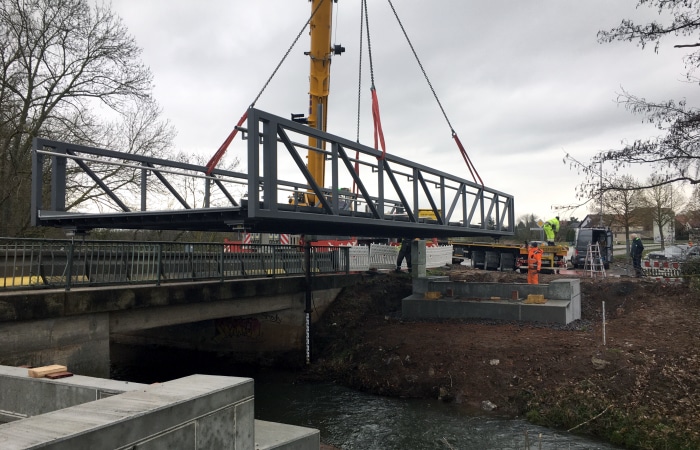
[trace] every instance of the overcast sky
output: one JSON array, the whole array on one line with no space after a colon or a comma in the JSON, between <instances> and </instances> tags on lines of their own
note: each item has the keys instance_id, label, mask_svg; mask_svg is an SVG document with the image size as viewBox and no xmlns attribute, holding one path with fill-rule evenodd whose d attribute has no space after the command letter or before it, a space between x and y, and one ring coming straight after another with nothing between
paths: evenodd
<instances>
[{"instance_id":1,"label":"overcast sky","mask_svg":"<svg viewBox=\"0 0 700 450\"><path fill-rule=\"evenodd\" d=\"M618 25L624 17L646 22L657 17L656 11L635 9L637 0L514 0L492 1L452 0L392 0L395 7L451 123L461 139L486 186L515 196L515 217L532 213L544 220L557 214L553 207L576 203L576 188L584 178L562 161L566 153L585 163L598 151L621 147L621 143L656 135L656 130L615 102L622 89L650 100L687 99L693 104L698 104L698 87L683 82L683 50L672 48L672 41L665 42L657 53L630 43L598 44L596 32ZM120 15L143 51L142 60L153 71L156 97L166 118L177 128L176 150L212 156L273 71L311 13L308 0L113 0L112 8ZM388 152L470 180L470 176L436 102L386 1L370 0L369 15L375 80ZM332 60L328 131L355 141L356 133L360 0L339 0L334 12L334 43L344 45L346 52ZM306 112L308 105L308 35L306 31L255 107L282 116ZM373 146L369 89L363 89L360 142ZM588 206L572 212L579 219L588 214ZM648 177L648 171L630 173L640 179ZM369 66L366 53L362 59L364 68Z\"/></svg>"}]
</instances>

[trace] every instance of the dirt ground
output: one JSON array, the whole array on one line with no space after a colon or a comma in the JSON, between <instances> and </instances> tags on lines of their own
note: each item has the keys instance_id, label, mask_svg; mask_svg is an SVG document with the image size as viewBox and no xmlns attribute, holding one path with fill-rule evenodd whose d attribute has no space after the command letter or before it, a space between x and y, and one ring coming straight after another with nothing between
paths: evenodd
<instances>
[{"instance_id":1,"label":"dirt ground","mask_svg":"<svg viewBox=\"0 0 700 450\"><path fill-rule=\"evenodd\" d=\"M700 294L685 287L620 276L592 279L577 275L540 275L540 284L565 276L582 278L582 319L566 326L477 320L472 321L408 322L400 318L400 300L412 292L408 274L381 273L367 276L365 283L345 290L316 327L312 344L317 360L309 377L336 381L358 389L388 396L438 398L481 410L483 414L521 415L538 424L595 435L616 444L633 448L700 448L700 334ZM525 282L525 275L454 266L443 272L456 281ZM606 314L605 345L603 339L602 305L604 301Z\"/></svg>"}]
</instances>

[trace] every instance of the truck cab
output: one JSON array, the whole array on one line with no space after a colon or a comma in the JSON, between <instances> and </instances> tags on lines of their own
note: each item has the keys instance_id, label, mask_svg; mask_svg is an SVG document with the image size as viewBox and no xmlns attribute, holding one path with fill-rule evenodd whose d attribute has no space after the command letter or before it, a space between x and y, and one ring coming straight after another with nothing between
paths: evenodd
<instances>
[{"instance_id":1,"label":"truck cab","mask_svg":"<svg viewBox=\"0 0 700 450\"><path fill-rule=\"evenodd\" d=\"M574 249L571 261L575 268L584 268L589 246L598 243L602 260L605 269L608 270L613 259L613 235L611 230L607 227L586 227L584 228L579 228L575 230L575 240L573 244Z\"/></svg>"}]
</instances>

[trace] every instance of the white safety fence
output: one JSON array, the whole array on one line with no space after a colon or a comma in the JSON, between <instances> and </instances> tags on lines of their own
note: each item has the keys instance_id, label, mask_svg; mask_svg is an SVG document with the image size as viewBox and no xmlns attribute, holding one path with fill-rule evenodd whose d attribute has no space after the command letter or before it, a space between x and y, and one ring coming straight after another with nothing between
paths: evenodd
<instances>
[{"instance_id":1,"label":"white safety fence","mask_svg":"<svg viewBox=\"0 0 700 450\"><path fill-rule=\"evenodd\" d=\"M353 246L349 248L349 260L350 258L349 269L351 271L366 271L370 269L370 256L369 248L364 245L360 246Z\"/></svg>"},{"instance_id":2,"label":"white safety fence","mask_svg":"<svg viewBox=\"0 0 700 450\"><path fill-rule=\"evenodd\" d=\"M381 244L371 244L369 253L370 269L391 269L395 268L398 254L400 247Z\"/></svg>"},{"instance_id":3,"label":"white safety fence","mask_svg":"<svg viewBox=\"0 0 700 450\"><path fill-rule=\"evenodd\" d=\"M396 267L396 263L400 247L381 244L371 244L369 248L365 246L360 246L350 247L350 271L365 271L371 269L392 269ZM453 248L450 244L446 246L426 247L426 268L436 268L451 264ZM405 259L402 264L402 268L407 268Z\"/></svg>"},{"instance_id":4,"label":"white safety fence","mask_svg":"<svg viewBox=\"0 0 700 450\"><path fill-rule=\"evenodd\" d=\"M452 263L453 249L453 245L446 245L448 246L426 247L426 268L435 268L453 264Z\"/></svg>"}]
</instances>

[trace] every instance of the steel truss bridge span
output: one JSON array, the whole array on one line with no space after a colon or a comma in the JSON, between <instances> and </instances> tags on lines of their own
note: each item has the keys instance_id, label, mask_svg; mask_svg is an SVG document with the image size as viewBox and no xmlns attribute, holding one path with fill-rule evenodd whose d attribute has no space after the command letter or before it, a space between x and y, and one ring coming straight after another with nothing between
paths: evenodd
<instances>
[{"instance_id":1,"label":"steel truss bridge span","mask_svg":"<svg viewBox=\"0 0 700 450\"><path fill-rule=\"evenodd\" d=\"M206 231L227 231L244 229L253 232L289 233L311 235L382 237L412 236L420 238L486 236L497 237L514 235L514 204L512 196L399 157L382 153L374 149L256 109L250 108L246 128L241 129L247 148L247 173L215 169L208 175L204 166L36 138L33 149L32 194L32 225L58 227L80 231L98 228L127 229L164 229ZM307 168L304 155L310 150L325 154L326 173L330 175L330 186L319 186ZM93 196L100 193L100 205L71 207L79 196ZM318 204L309 207L297 201L301 194L312 194ZM310 137L316 141L316 146L309 147Z\"/></svg>"}]
</instances>

